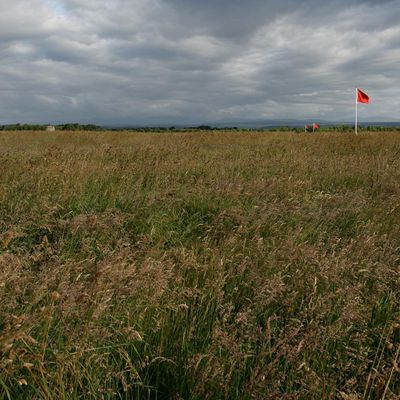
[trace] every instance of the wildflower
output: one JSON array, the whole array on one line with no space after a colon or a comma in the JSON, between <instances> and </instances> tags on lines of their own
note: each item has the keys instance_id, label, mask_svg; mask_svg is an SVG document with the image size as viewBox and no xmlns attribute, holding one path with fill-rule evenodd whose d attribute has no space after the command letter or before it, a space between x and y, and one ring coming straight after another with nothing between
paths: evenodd
<instances>
[{"instance_id":1,"label":"wildflower","mask_svg":"<svg viewBox=\"0 0 400 400\"><path fill-rule=\"evenodd\" d=\"M59 300L61 296L57 291L53 291L51 295L51 297L53 301L57 301Z\"/></svg>"}]
</instances>

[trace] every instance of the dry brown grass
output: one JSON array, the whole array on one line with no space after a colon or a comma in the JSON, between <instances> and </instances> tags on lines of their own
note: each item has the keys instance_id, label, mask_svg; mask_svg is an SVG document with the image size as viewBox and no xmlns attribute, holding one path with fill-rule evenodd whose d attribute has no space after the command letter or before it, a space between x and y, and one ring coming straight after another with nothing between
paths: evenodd
<instances>
[{"instance_id":1,"label":"dry brown grass","mask_svg":"<svg viewBox=\"0 0 400 400\"><path fill-rule=\"evenodd\" d=\"M393 133L296 135L288 133L242 133L229 131L205 133L138 133L0 132L0 398L73 399L149 398L198 399L396 399L400 394L399 350L400 346L400 135Z\"/></svg>"}]
</instances>

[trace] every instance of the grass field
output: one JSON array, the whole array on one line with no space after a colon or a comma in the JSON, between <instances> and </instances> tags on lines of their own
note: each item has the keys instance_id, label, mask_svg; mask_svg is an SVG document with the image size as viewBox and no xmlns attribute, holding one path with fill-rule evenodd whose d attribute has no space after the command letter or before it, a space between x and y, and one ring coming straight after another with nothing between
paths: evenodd
<instances>
[{"instance_id":1,"label":"grass field","mask_svg":"<svg viewBox=\"0 0 400 400\"><path fill-rule=\"evenodd\" d=\"M393 133L335 134L247 133L233 132L165 133L1 132L0 137L0 399L231 399L399 399L400 389L400 135Z\"/></svg>"}]
</instances>

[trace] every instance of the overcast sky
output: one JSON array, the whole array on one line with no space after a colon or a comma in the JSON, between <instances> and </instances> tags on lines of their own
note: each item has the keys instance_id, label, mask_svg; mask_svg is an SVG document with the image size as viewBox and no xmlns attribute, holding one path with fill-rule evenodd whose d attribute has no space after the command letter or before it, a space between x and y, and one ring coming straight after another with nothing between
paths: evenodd
<instances>
[{"instance_id":1,"label":"overcast sky","mask_svg":"<svg viewBox=\"0 0 400 400\"><path fill-rule=\"evenodd\" d=\"M355 86L361 87L371 96L372 105L360 107L360 120L400 120L400 1L367 0L62 0L0 0L0 123L23 122L75 122L109 124L199 123L224 121L282 119L298 119L353 120Z\"/></svg>"}]
</instances>

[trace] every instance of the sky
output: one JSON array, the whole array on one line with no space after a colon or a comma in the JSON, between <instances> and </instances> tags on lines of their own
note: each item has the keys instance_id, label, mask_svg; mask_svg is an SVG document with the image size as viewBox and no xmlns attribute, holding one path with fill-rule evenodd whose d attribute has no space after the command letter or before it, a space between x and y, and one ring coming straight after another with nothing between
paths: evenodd
<instances>
[{"instance_id":1,"label":"sky","mask_svg":"<svg viewBox=\"0 0 400 400\"><path fill-rule=\"evenodd\" d=\"M108 125L128 125L186 124L285 119L351 121L354 117L355 87L360 87L370 95L372 104L359 106L359 121L400 121L400 1L370 0L116 0L0 0L0 123L52 123L75 122Z\"/></svg>"}]
</instances>

